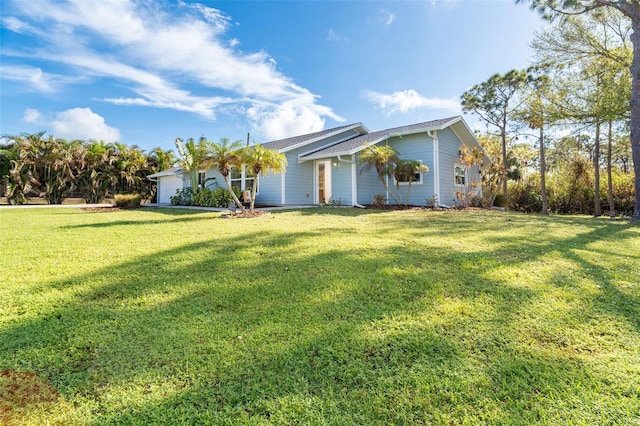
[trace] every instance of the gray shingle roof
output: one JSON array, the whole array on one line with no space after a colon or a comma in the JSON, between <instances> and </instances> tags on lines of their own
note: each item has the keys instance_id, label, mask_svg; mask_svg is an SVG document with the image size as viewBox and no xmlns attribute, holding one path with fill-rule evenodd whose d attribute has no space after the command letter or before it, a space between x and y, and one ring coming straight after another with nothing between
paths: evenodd
<instances>
[{"instance_id":1,"label":"gray shingle roof","mask_svg":"<svg viewBox=\"0 0 640 426\"><path fill-rule=\"evenodd\" d=\"M371 132L367 134L359 136L304 156L302 159L326 157L338 155L345 155L352 154L360 150L369 145L374 144L394 136L405 135L433 130L440 130L461 119L460 115L452 117L424 122L377 131Z\"/></svg>"},{"instance_id":2,"label":"gray shingle roof","mask_svg":"<svg viewBox=\"0 0 640 426\"><path fill-rule=\"evenodd\" d=\"M152 174L147 176L147 178L156 178L166 176L176 175L183 174L183 172L182 168L175 166L169 169Z\"/></svg>"},{"instance_id":3,"label":"gray shingle roof","mask_svg":"<svg viewBox=\"0 0 640 426\"><path fill-rule=\"evenodd\" d=\"M281 151L291 147L299 145L329 136L330 135L343 131L350 128L355 128L362 125L361 122L347 125L325 130L307 134L283 139L269 142L262 144L263 147L270 149Z\"/></svg>"}]
</instances>

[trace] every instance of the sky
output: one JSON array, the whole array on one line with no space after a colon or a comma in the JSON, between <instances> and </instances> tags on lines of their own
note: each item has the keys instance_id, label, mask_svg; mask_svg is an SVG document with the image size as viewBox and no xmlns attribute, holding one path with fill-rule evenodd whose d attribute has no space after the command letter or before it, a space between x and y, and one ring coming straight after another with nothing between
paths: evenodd
<instances>
[{"instance_id":1,"label":"sky","mask_svg":"<svg viewBox=\"0 0 640 426\"><path fill-rule=\"evenodd\" d=\"M13 135L43 131L63 139L92 139L136 145L147 151L155 147L175 150L175 138L194 138L246 140L248 132L254 144L360 122L373 131L462 114L459 95L494 74L527 67L531 60L530 44L535 34L547 25L538 15L512 0L351 1L304 1L68 0L3 0L0 4L0 135ZM473 130L481 126L474 115L465 114L465 119Z\"/></svg>"}]
</instances>

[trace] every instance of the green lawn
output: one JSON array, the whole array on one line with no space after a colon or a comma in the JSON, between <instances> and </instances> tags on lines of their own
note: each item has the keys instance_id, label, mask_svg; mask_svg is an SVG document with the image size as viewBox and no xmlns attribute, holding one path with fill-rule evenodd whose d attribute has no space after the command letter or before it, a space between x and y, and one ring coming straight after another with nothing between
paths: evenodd
<instances>
[{"instance_id":1,"label":"green lawn","mask_svg":"<svg viewBox=\"0 0 640 426\"><path fill-rule=\"evenodd\" d=\"M258 219L221 219L217 213L164 209L91 213L74 209L0 209L0 423L33 424L303 424L315 425L536 424L640 425L640 226L582 217L541 217L499 212L420 211L384 212L367 210L323 208L274 213ZM8 373L36 373L40 392L59 393L57 398L18 397Z\"/></svg>"}]
</instances>

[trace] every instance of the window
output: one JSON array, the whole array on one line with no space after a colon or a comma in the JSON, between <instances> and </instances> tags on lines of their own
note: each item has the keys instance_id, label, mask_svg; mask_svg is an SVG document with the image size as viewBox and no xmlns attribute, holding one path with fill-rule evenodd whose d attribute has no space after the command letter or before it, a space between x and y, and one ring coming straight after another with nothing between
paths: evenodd
<instances>
[{"instance_id":1,"label":"window","mask_svg":"<svg viewBox=\"0 0 640 426\"><path fill-rule=\"evenodd\" d=\"M411 185L419 185L423 184L423 176L426 172L418 171L420 172L410 173L415 170L417 165L415 161L403 161L402 159L398 166L400 170L395 170L401 172L396 176L394 176L394 184L407 185L411 182ZM419 160L416 161L422 167L423 163Z\"/></svg>"},{"instance_id":2,"label":"window","mask_svg":"<svg viewBox=\"0 0 640 426\"><path fill-rule=\"evenodd\" d=\"M465 168L461 165L459 164L455 164L454 167L454 174L455 184L458 185L465 185L466 179L466 172Z\"/></svg>"},{"instance_id":3,"label":"window","mask_svg":"<svg viewBox=\"0 0 640 426\"><path fill-rule=\"evenodd\" d=\"M423 173L418 172L418 173L413 174L413 179L412 177L411 184L413 185L418 184L422 184L423 182ZM397 182L402 185L403 184L408 184L410 180L410 175L402 174L398 176L398 180Z\"/></svg>"},{"instance_id":4,"label":"window","mask_svg":"<svg viewBox=\"0 0 640 426\"><path fill-rule=\"evenodd\" d=\"M254 177L252 171L244 167L240 169L235 167L230 170L230 174L229 176L232 187L236 187L242 190L252 190L253 186Z\"/></svg>"},{"instance_id":5,"label":"window","mask_svg":"<svg viewBox=\"0 0 640 426\"><path fill-rule=\"evenodd\" d=\"M232 187L236 187L242 189L243 189L242 180L242 169L238 169L234 167L230 170L230 174L229 176L231 184Z\"/></svg>"},{"instance_id":6,"label":"window","mask_svg":"<svg viewBox=\"0 0 640 426\"><path fill-rule=\"evenodd\" d=\"M199 188L203 188L205 187L206 177L206 172L198 172L198 186Z\"/></svg>"}]
</instances>

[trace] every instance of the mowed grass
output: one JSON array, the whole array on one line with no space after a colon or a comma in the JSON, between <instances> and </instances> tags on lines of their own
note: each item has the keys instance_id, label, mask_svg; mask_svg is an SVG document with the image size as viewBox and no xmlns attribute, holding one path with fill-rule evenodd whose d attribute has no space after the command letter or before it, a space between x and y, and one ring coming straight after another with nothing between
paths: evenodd
<instances>
[{"instance_id":1,"label":"mowed grass","mask_svg":"<svg viewBox=\"0 0 640 426\"><path fill-rule=\"evenodd\" d=\"M278 212L256 219L221 219L219 213L147 208L135 211L89 212L72 209L0 209L0 371L33 374L60 395L55 399L16 398L14 385L0 377L0 417L12 424L304 424L309 425L534 424L640 425L640 227L624 222L574 217L541 217L500 212L418 211L381 212L368 210L323 208Z\"/></svg>"}]
</instances>

